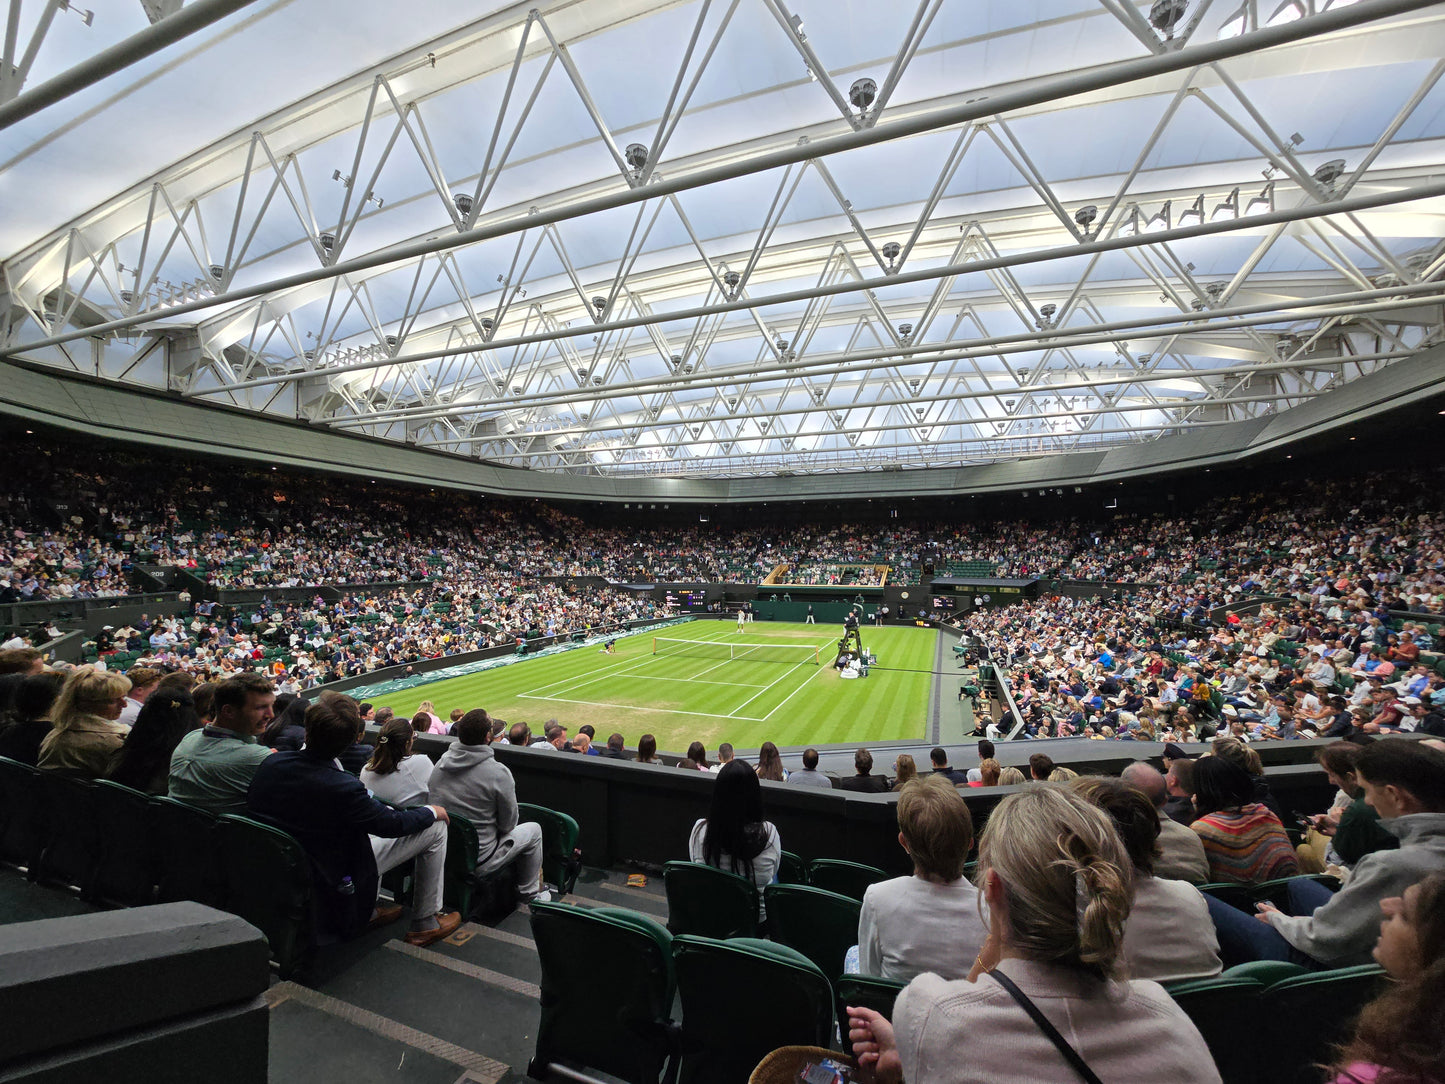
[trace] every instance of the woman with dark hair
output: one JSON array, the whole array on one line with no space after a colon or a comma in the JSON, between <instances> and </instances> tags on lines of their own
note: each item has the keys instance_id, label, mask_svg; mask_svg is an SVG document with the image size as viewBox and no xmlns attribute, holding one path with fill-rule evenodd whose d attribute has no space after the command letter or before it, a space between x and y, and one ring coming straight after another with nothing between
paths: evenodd
<instances>
[{"instance_id":1,"label":"woman with dark hair","mask_svg":"<svg viewBox=\"0 0 1445 1084\"><path fill-rule=\"evenodd\" d=\"M688 748L686 760L681 763L678 767L707 771L708 767L705 747L701 741L693 741Z\"/></svg>"},{"instance_id":2,"label":"woman with dark hair","mask_svg":"<svg viewBox=\"0 0 1445 1084\"><path fill-rule=\"evenodd\" d=\"M638 740L636 763L651 764L659 763L656 755L657 749L656 737L650 734L644 734Z\"/></svg>"},{"instance_id":3,"label":"woman with dark hair","mask_svg":"<svg viewBox=\"0 0 1445 1084\"><path fill-rule=\"evenodd\" d=\"M785 782L789 774L784 770L778 748L772 741L766 741L760 746L758 764L756 770L758 778L772 781Z\"/></svg>"},{"instance_id":4,"label":"woman with dark hair","mask_svg":"<svg viewBox=\"0 0 1445 1084\"><path fill-rule=\"evenodd\" d=\"M274 708L276 715L261 737L261 743L277 751L299 751L305 743L305 716L308 705L306 700L294 696L283 706L279 706L280 701L285 699L285 695L277 697L278 706Z\"/></svg>"},{"instance_id":5,"label":"woman with dark hair","mask_svg":"<svg viewBox=\"0 0 1445 1084\"><path fill-rule=\"evenodd\" d=\"M190 694L172 688L155 689L146 699L128 736L112 757L106 778L134 789L155 795L167 794L170 762L176 747L184 736L202 725Z\"/></svg>"},{"instance_id":6,"label":"woman with dark hair","mask_svg":"<svg viewBox=\"0 0 1445 1084\"><path fill-rule=\"evenodd\" d=\"M1211 882L1254 883L1298 875L1298 860L1278 816L1256 800L1255 782L1244 768L1220 755L1203 757L1195 763L1193 801L1197 818L1190 827L1201 837L1209 864Z\"/></svg>"},{"instance_id":7,"label":"woman with dark hair","mask_svg":"<svg viewBox=\"0 0 1445 1084\"><path fill-rule=\"evenodd\" d=\"M718 772L708 816L694 823L689 840L689 859L737 874L753 881L760 890L776 879L782 852L779 834L773 824L765 820L757 774L744 761L732 760ZM759 918L766 918L760 895Z\"/></svg>"},{"instance_id":8,"label":"woman with dark hair","mask_svg":"<svg viewBox=\"0 0 1445 1084\"><path fill-rule=\"evenodd\" d=\"M360 779L373 796L397 807L404 808L428 803L430 777L433 765L426 756L412 755L415 727L405 719L392 718L382 726L373 752L365 767L360 772Z\"/></svg>"},{"instance_id":9,"label":"woman with dark hair","mask_svg":"<svg viewBox=\"0 0 1445 1084\"><path fill-rule=\"evenodd\" d=\"M12 722L0 731L0 755L32 766L37 764L41 744L52 728L51 710L64 682L64 675L56 671L46 671L38 674L25 675L16 688L11 706Z\"/></svg>"},{"instance_id":10,"label":"woman with dark hair","mask_svg":"<svg viewBox=\"0 0 1445 1084\"><path fill-rule=\"evenodd\" d=\"M1386 898L1379 904L1384 916L1373 957L1395 981L1360 1013L1353 1039L1339 1051L1334 1084L1437 1084L1445 1079L1445 986L1445 874L1437 872L1405 890L1402 896Z\"/></svg>"}]
</instances>

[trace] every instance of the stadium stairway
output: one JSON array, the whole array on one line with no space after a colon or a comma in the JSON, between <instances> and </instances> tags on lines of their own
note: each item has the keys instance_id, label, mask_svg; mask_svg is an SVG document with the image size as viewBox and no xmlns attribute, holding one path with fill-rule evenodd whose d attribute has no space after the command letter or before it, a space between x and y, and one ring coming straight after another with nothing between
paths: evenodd
<instances>
[{"instance_id":1,"label":"stadium stairway","mask_svg":"<svg viewBox=\"0 0 1445 1084\"><path fill-rule=\"evenodd\" d=\"M270 1005L269 1076L272 1082L306 1081L310 1084L467 1084L527 1081L526 1067L533 1054L538 1023L540 966L525 907L492 924L465 923L452 937L425 949L405 944L406 920L322 952L306 976L286 982L274 976L267 996ZM665 921L667 908L661 875L648 875L646 887L627 887L627 869L584 869L568 902L584 906L623 906ZM14 868L0 868L0 923L15 923L97 911L67 891L33 884Z\"/></svg>"}]
</instances>

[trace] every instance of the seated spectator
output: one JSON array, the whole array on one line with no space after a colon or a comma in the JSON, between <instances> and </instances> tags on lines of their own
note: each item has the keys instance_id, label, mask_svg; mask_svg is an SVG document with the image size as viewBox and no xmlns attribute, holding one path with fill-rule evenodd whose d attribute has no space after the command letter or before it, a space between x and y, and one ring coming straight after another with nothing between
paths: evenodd
<instances>
[{"instance_id":1,"label":"seated spectator","mask_svg":"<svg viewBox=\"0 0 1445 1084\"><path fill-rule=\"evenodd\" d=\"M262 743L277 751L299 751L305 743L305 728L304 723L308 702L294 695L288 699L282 694L273 705L274 717L261 737Z\"/></svg>"},{"instance_id":2,"label":"seated spectator","mask_svg":"<svg viewBox=\"0 0 1445 1084\"><path fill-rule=\"evenodd\" d=\"M732 744L728 742L723 742L718 745L718 756L717 763L712 766L709 771L714 774L719 773L725 765L734 759L734 748Z\"/></svg>"},{"instance_id":3,"label":"seated spectator","mask_svg":"<svg viewBox=\"0 0 1445 1084\"><path fill-rule=\"evenodd\" d=\"M523 722L518 722L511 725L508 730L507 744L516 747L530 747L532 743L532 738L529 726Z\"/></svg>"},{"instance_id":4,"label":"seated spectator","mask_svg":"<svg viewBox=\"0 0 1445 1084\"><path fill-rule=\"evenodd\" d=\"M874 884L865 891L859 923L859 971L863 973L907 982L927 970L950 980L966 978L988 934L979 906L978 891L962 872L973 843L972 816L955 786L937 775L911 781L900 794L897 804L899 842L912 858L914 874Z\"/></svg>"},{"instance_id":5,"label":"seated spectator","mask_svg":"<svg viewBox=\"0 0 1445 1084\"><path fill-rule=\"evenodd\" d=\"M898 997L891 1022L873 1010L848 1007L850 1043L861 1065L884 1084L956 1078L961 1052L966 1051L968 1080L1019 1080L1024 1065L1033 1079L1071 1081L1079 1078L1048 1034L1033 1021L1026 1004L1051 1021L1099 1080L1166 1080L1178 1084L1219 1082L1213 1059L1193 1023L1156 982L1124 979L1124 928L1130 905L1129 858L1109 817L1066 787L1029 787L1004 799L991 813L981 842L978 882L988 908L990 933L967 980L949 981L932 974L919 975Z\"/></svg>"},{"instance_id":6,"label":"seated spectator","mask_svg":"<svg viewBox=\"0 0 1445 1084\"><path fill-rule=\"evenodd\" d=\"M87 665L72 670L66 679L52 709L52 729L41 742L37 765L38 769L59 771L87 778L99 778L109 767L111 755L120 748L129 730L117 721L124 709L129 682L123 675L99 671Z\"/></svg>"},{"instance_id":7,"label":"seated spectator","mask_svg":"<svg viewBox=\"0 0 1445 1084\"><path fill-rule=\"evenodd\" d=\"M1334 742L1317 751L1315 760L1325 769L1327 780L1339 789L1329 811L1309 817L1311 827L1307 839L1296 847L1302 873L1323 873L1327 865L1353 866L1361 857L1375 850L1397 848L1399 840L1379 825L1379 815L1366 801L1354 766L1364 747L1352 742Z\"/></svg>"},{"instance_id":8,"label":"seated spectator","mask_svg":"<svg viewBox=\"0 0 1445 1084\"><path fill-rule=\"evenodd\" d=\"M1212 744L1212 755L1229 760L1244 769L1251 781L1255 800L1267 808L1283 823L1284 817L1283 812L1277 800L1270 791L1264 774L1262 761L1258 753L1243 742L1229 738L1218 738Z\"/></svg>"},{"instance_id":9,"label":"seated spectator","mask_svg":"<svg viewBox=\"0 0 1445 1084\"><path fill-rule=\"evenodd\" d=\"M998 786L998 777L1003 771L1003 766L991 757L978 763L978 783L972 782L975 772L968 772L969 786Z\"/></svg>"},{"instance_id":10,"label":"seated spectator","mask_svg":"<svg viewBox=\"0 0 1445 1084\"><path fill-rule=\"evenodd\" d=\"M555 751L564 751L568 740L567 728L554 719L548 721L544 724L543 741ZM540 747L541 742L533 744Z\"/></svg>"},{"instance_id":11,"label":"seated spectator","mask_svg":"<svg viewBox=\"0 0 1445 1084\"><path fill-rule=\"evenodd\" d=\"M1167 767L1165 776L1166 788L1168 796L1163 808L1164 813L1171 819L1186 826L1191 825L1195 817L1193 798L1194 794L1194 774L1196 762L1189 758L1165 760Z\"/></svg>"},{"instance_id":12,"label":"seated spectator","mask_svg":"<svg viewBox=\"0 0 1445 1084\"><path fill-rule=\"evenodd\" d=\"M185 736L201 727L191 694L160 688L148 696L130 732L112 758L105 778L148 794L161 795L167 794L170 763L175 750Z\"/></svg>"},{"instance_id":13,"label":"seated spectator","mask_svg":"<svg viewBox=\"0 0 1445 1084\"><path fill-rule=\"evenodd\" d=\"M1048 781L1056 766L1050 757L1043 753L1035 753L1029 757L1029 776L1032 781Z\"/></svg>"},{"instance_id":14,"label":"seated spectator","mask_svg":"<svg viewBox=\"0 0 1445 1084\"><path fill-rule=\"evenodd\" d=\"M564 750L582 755L598 755L597 750L592 747L590 734L580 731L564 745Z\"/></svg>"},{"instance_id":15,"label":"seated spectator","mask_svg":"<svg viewBox=\"0 0 1445 1084\"><path fill-rule=\"evenodd\" d=\"M895 760L894 765L895 779L891 789L895 792L901 792L902 788L910 781L918 777L916 765L913 757L908 754L900 754Z\"/></svg>"},{"instance_id":16,"label":"seated spectator","mask_svg":"<svg viewBox=\"0 0 1445 1084\"><path fill-rule=\"evenodd\" d=\"M366 725L357 715L357 729L352 743L337 756L337 760L344 770L357 777L373 755L373 746L366 741ZM328 691L322 691L318 699L334 695L344 695Z\"/></svg>"},{"instance_id":17,"label":"seated spectator","mask_svg":"<svg viewBox=\"0 0 1445 1084\"><path fill-rule=\"evenodd\" d=\"M256 740L271 721L275 695L270 681L258 673L244 673L217 684L213 696L215 718L212 723L185 736L176 747L169 764L168 796L219 815L246 813L246 793L261 762L271 755L272 749Z\"/></svg>"},{"instance_id":18,"label":"seated spectator","mask_svg":"<svg viewBox=\"0 0 1445 1084\"><path fill-rule=\"evenodd\" d=\"M873 758L871 752L864 747L855 751L855 775L839 780L839 787L844 790L863 793L881 793L890 790L889 782L885 776L872 776Z\"/></svg>"},{"instance_id":19,"label":"seated spectator","mask_svg":"<svg viewBox=\"0 0 1445 1084\"><path fill-rule=\"evenodd\" d=\"M446 809L437 805L397 811L371 797L357 778L338 767L334 760L353 743L361 722L356 701L338 693L320 698L307 709L305 746L301 752L277 752L258 767L246 800L251 815L293 834L311 859L318 923L323 936L346 938L400 917L401 908L378 906L379 879L382 874L415 858L413 920L405 941L415 946L427 946L453 933L462 921L457 912L441 913L442 885L447 844Z\"/></svg>"},{"instance_id":20,"label":"seated spectator","mask_svg":"<svg viewBox=\"0 0 1445 1084\"><path fill-rule=\"evenodd\" d=\"M1334 1084L1365 1084L1369 1082L1425 1082L1445 1080L1445 1047L1428 1037L1445 1034L1445 875L1436 873L1405 889L1401 896L1382 899L1380 907L1385 917L1372 956L1394 981L1360 1013L1352 1038L1337 1054Z\"/></svg>"},{"instance_id":21,"label":"seated spectator","mask_svg":"<svg viewBox=\"0 0 1445 1084\"><path fill-rule=\"evenodd\" d=\"M11 706L12 721L0 732L0 755L34 767L39 757L41 744L52 729L51 715L54 703L64 683L65 675L57 671L44 671L20 676Z\"/></svg>"},{"instance_id":22,"label":"seated spectator","mask_svg":"<svg viewBox=\"0 0 1445 1084\"><path fill-rule=\"evenodd\" d=\"M608 737L606 748L600 755L608 758L624 760L628 759L625 749L625 739L621 733L614 733Z\"/></svg>"},{"instance_id":23,"label":"seated spectator","mask_svg":"<svg viewBox=\"0 0 1445 1084\"><path fill-rule=\"evenodd\" d=\"M578 752L591 756L601 756L601 751L597 745L595 728L590 724L583 724L578 730L578 734L573 740L574 749Z\"/></svg>"},{"instance_id":24,"label":"seated spectator","mask_svg":"<svg viewBox=\"0 0 1445 1084\"><path fill-rule=\"evenodd\" d=\"M708 771L705 746L699 741L693 741L689 746L686 759L678 766L695 770Z\"/></svg>"},{"instance_id":25,"label":"seated spectator","mask_svg":"<svg viewBox=\"0 0 1445 1084\"><path fill-rule=\"evenodd\" d=\"M778 782L785 782L789 775L783 767L781 757L777 746L772 741L764 741L759 750L759 757L756 772L758 778ZM641 752L641 745L639 745L639 756Z\"/></svg>"},{"instance_id":26,"label":"seated spectator","mask_svg":"<svg viewBox=\"0 0 1445 1084\"><path fill-rule=\"evenodd\" d=\"M1072 769L1060 766L1056 766L1049 774L1047 778L1047 782L1062 782L1066 783L1078 778L1078 773Z\"/></svg>"},{"instance_id":27,"label":"seated spectator","mask_svg":"<svg viewBox=\"0 0 1445 1084\"><path fill-rule=\"evenodd\" d=\"M38 674L46 668L43 653L34 647L15 647L0 650L0 675L15 674L27 675Z\"/></svg>"},{"instance_id":28,"label":"seated spectator","mask_svg":"<svg viewBox=\"0 0 1445 1084\"><path fill-rule=\"evenodd\" d=\"M418 705L417 714L426 716L427 727L423 728L418 727L416 719L412 720L413 731L420 733L446 734L447 730L447 725L443 723L436 710L432 701L424 700Z\"/></svg>"},{"instance_id":29,"label":"seated spectator","mask_svg":"<svg viewBox=\"0 0 1445 1084\"><path fill-rule=\"evenodd\" d=\"M118 721L128 727L133 725L146 699L165 675L161 670L146 666L133 666L125 673L131 684L121 715Z\"/></svg>"},{"instance_id":30,"label":"seated spectator","mask_svg":"<svg viewBox=\"0 0 1445 1084\"><path fill-rule=\"evenodd\" d=\"M1026 780L1022 771L1016 767L1010 766L1002 768L1000 772L998 785L1003 786L1012 786L1025 784Z\"/></svg>"},{"instance_id":31,"label":"seated spectator","mask_svg":"<svg viewBox=\"0 0 1445 1084\"><path fill-rule=\"evenodd\" d=\"M441 731L434 731L432 719L438 718L429 712L419 710L411 718L408 725L414 733L445 733L445 728ZM436 725L441 725L439 718Z\"/></svg>"},{"instance_id":32,"label":"seated spectator","mask_svg":"<svg viewBox=\"0 0 1445 1084\"><path fill-rule=\"evenodd\" d=\"M762 890L775 880L781 860L782 847L777 829L764 817L758 773L742 761L730 761L718 774L708 816L695 822L689 837L688 849L689 859L737 874L752 881L759 889L759 919L765 921L766 911L761 899Z\"/></svg>"},{"instance_id":33,"label":"seated spectator","mask_svg":"<svg viewBox=\"0 0 1445 1084\"><path fill-rule=\"evenodd\" d=\"M457 741L443 753L431 772L429 783L430 797L473 824L478 840L477 869L484 876L511 866L517 899L522 902L547 902L553 897L541 878L543 856L541 827L533 822L520 822L514 777L491 748L491 724L484 709L472 709L458 724Z\"/></svg>"},{"instance_id":34,"label":"seated spectator","mask_svg":"<svg viewBox=\"0 0 1445 1084\"><path fill-rule=\"evenodd\" d=\"M382 727L370 758L358 774L362 783L373 796L395 807L402 808L427 804L429 797L428 785L433 766L427 757L413 754L414 728L407 720L393 718Z\"/></svg>"},{"instance_id":35,"label":"seated spectator","mask_svg":"<svg viewBox=\"0 0 1445 1084\"><path fill-rule=\"evenodd\" d=\"M1112 818L1133 867L1132 900L1124 932L1123 956L1131 978L1163 982L1215 976L1222 971L1217 938L1203 894L1191 884L1155 876L1154 865L1160 855L1161 822L1155 802L1141 790L1124 781L1092 776L1074 780L1071 788L1099 807ZM1141 766L1158 776L1151 766Z\"/></svg>"},{"instance_id":36,"label":"seated spectator","mask_svg":"<svg viewBox=\"0 0 1445 1084\"><path fill-rule=\"evenodd\" d=\"M1209 882L1209 866L1200 835L1166 815L1164 809L1168 792L1165 777L1147 763L1137 762L1126 767L1121 774L1122 782L1140 791L1155 807L1160 819L1158 851L1153 860L1153 876L1166 880L1181 880L1196 884Z\"/></svg>"},{"instance_id":37,"label":"seated spectator","mask_svg":"<svg viewBox=\"0 0 1445 1084\"><path fill-rule=\"evenodd\" d=\"M953 768L949 764L948 752L943 747L939 746L933 748L930 752L931 774L943 776L955 785L967 785L967 773Z\"/></svg>"},{"instance_id":38,"label":"seated spectator","mask_svg":"<svg viewBox=\"0 0 1445 1084\"><path fill-rule=\"evenodd\" d=\"M1298 861L1279 818L1256 800L1253 782L1243 768L1221 756L1202 758L1195 766L1195 806L1198 817L1190 827L1200 836L1209 864L1211 883L1257 883L1298 874Z\"/></svg>"},{"instance_id":39,"label":"seated spectator","mask_svg":"<svg viewBox=\"0 0 1445 1084\"><path fill-rule=\"evenodd\" d=\"M979 767L967 771L967 781L971 784L979 784L981 780L982 766L984 761L995 758L995 747L993 742L987 739L981 739L978 743L978 754L980 762Z\"/></svg>"},{"instance_id":40,"label":"seated spectator","mask_svg":"<svg viewBox=\"0 0 1445 1084\"><path fill-rule=\"evenodd\" d=\"M810 747L804 751L802 758L803 769L789 773L785 780L791 785L807 786L825 789L832 789L832 780L828 775L818 770L819 756L817 749Z\"/></svg>"},{"instance_id":41,"label":"seated spectator","mask_svg":"<svg viewBox=\"0 0 1445 1084\"><path fill-rule=\"evenodd\" d=\"M644 764L656 764L660 763L657 756L657 744L655 736L648 734L644 734L638 740L636 762Z\"/></svg>"},{"instance_id":42,"label":"seated spectator","mask_svg":"<svg viewBox=\"0 0 1445 1084\"><path fill-rule=\"evenodd\" d=\"M1366 798L1381 816L1381 825L1400 839L1399 849L1376 851L1361 858L1347 883L1335 894L1307 877L1290 882L1289 915L1269 904L1259 904L1259 914L1251 917L1231 907L1210 902L1226 966L1254 959L1292 960L1307 966L1333 968L1369 962L1382 900L1401 896L1406 888L1427 875L1445 870L1445 753L1408 740L1381 740L1366 747L1355 764Z\"/></svg>"}]
</instances>

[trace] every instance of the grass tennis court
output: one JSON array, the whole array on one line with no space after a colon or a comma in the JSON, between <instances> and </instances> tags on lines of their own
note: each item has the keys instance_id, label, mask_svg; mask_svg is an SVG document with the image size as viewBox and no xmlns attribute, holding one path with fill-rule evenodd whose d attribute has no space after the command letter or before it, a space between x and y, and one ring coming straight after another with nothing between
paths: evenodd
<instances>
[{"instance_id":1,"label":"grass tennis court","mask_svg":"<svg viewBox=\"0 0 1445 1084\"><path fill-rule=\"evenodd\" d=\"M601 738L620 730L631 748L642 733L655 734L660 749L682 752L693 739L703 741L712 756L719 741L730 741L739 749L754 748L768 739L782 746L921 738L927 733L938 631L907 627L863 628L863 643L880 662L867 678L843 679L831 665L841 627L755 621L740 635L733 621L697 621L660 630L658 636L706 642L698 647L664 644L664 653L653 654L654 636L645 634L619 639L613 656L589 647L437 682L376 698L373 702L410 716L422 700L431 700L443 719L455 708L481 707L509 722L525 721L539 734L541 723L555 717L572 731L590 722Z\"/></svg>"}]
</instances>

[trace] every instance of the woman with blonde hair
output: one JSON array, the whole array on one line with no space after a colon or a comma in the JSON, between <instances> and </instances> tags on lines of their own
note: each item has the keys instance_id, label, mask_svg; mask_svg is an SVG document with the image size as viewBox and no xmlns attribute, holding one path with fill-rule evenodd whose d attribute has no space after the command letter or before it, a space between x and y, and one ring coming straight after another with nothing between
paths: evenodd
<instances>
[{"instance_id":1,"label":"woman with blonde hair","mask_svg":"<svg viewBox=\"0 0 1445 1084\"><path fill-rule=\"evenodd\" d=\"M894 768L896 779L891 789L895 792L901 791L906 784L917 777L917 769L913 756L906 754L901 754L895 759Z\"/></svg>"},{"instance_id":2,"label":"woman with blonde hair","mask_svg":"<svg viewBox=\"0 0 1445 1084\"><path fill-rule=\"evenodd\" d=\"M417 718L413 716L412 725L413 729L417 732L440 734L447 734L448 727L437 714L433 702L429 700L423 700L418 707L416 715L426 715L426 728L419 727Z\"/></svg>"},{"instance_id":3,"label":"woman with blonde hair","mask_svg":"<svg viewBox=\"0 0 1445 1084\"><path fill-rule=\"evenodd\" d=\"M981 841L977 882L988 911L989 935L967 979L951 981L926 973L915 978L896 1000L892 1023L873 1010L849 1007L849 1037L861 1065L872 1068L884 1084L942 1079L980 1081L1017 1079L1026 1065L1030 1080L1068 1082L1167 1079L1173 1084L1216 1084L1221 1081L1206 1044L1190 1020L1158 983L1124 979L1124 930L1132 895L1130 859L1111 820L1104 812L1067 788L1034 786L1005 798L991 814Z\"/></svg>"},{"instance_id":4,"label":"woman with blonde hair","mask_svg":"<svg viewBox=\"0 0 1445 1084\"><path fill-rule=\"evenodd\" d=\"M117 721L124 709L131 682L122 674L100 671L92 666L83 666L70 672L51 710L52 730L41 743L37 768L97 779L106 773L112 756L123 744L130 729Z\"/></svg>"},{"instance_id":5,"label":"woman with blonde hair","mask_svg":"<svg viewBox=\"0 0 1445 1084\"><path fill-rule=\"evenodd\" d=\"M1001 768L998 779L998 785L1005 786L1022 785L1027 781L1019 768L1012 766Z\"/></svg>"}]
</instances>

